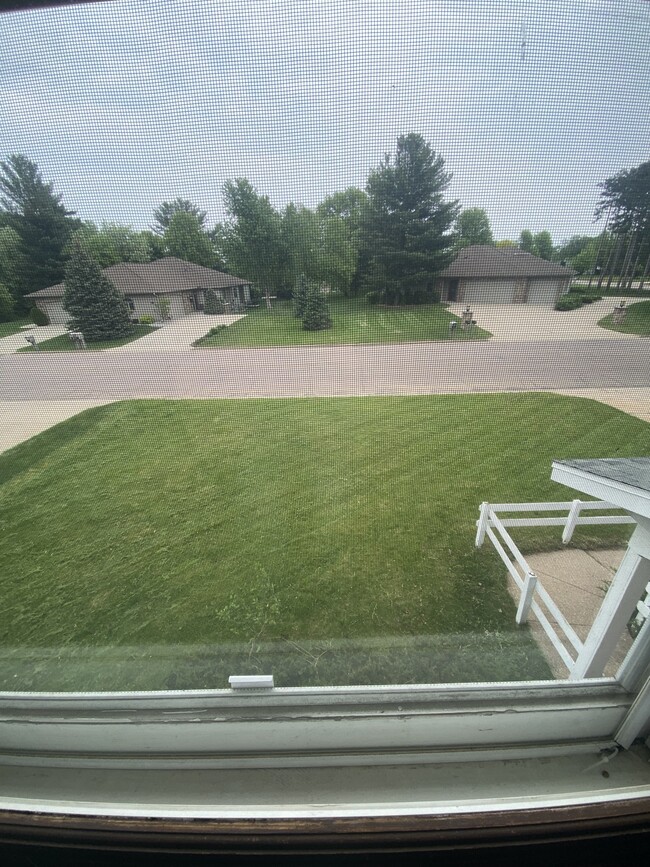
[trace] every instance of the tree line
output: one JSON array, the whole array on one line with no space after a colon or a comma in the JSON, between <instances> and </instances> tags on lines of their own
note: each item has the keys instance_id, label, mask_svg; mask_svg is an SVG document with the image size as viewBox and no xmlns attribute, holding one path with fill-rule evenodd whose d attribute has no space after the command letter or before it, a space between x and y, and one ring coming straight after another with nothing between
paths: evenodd
<instances>
[{"instance_id":1,"label":"tree line","mask_svg":"<svg viewBox=\"0 0 650 867\"><path fill-rule=\"evenodd\" d=\"M645 279L650 261L650 162L611 177L602 184L596 218L605 220L605 229L597 236L577 236L555 248L549 232L522 231L518 241L495 241L486 211L479 208L461 209L458 201L445 197L451 178L443 159L420 134L410 133L397 139L396 147L368 175L365 190L353 187L329 195L313 209L292 202L280 211L244 177L226 181L222 191L226 220L208 228L206 212L186 198L165 201L154 210L152 226L146 231L115 223L96 224L79 219L30 158L15 153L0 162L0 317L14 306L19 313L29 308L26 294L62 281L73 248L82 247L102 269L119 262L146 262L169 255L245 278L264 296L291 297L301 274L307 281L348 295L367 294L370 300L390 304L418 303L435 300L435 277L465 245L513 245L542 258L560 261L593 278L606 274Z\"/></svg>"}]
</instances>

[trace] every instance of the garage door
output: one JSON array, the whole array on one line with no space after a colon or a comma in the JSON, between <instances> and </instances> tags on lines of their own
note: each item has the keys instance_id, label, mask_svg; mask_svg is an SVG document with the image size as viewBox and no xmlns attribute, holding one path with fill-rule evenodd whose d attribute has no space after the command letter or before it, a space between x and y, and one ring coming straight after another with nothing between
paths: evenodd
<instances>
[{"instance_id":1,"label":"garage door","mask_svg":"<svg viewBox=\"0 0 650 867\"><path fill-rule=\"evenodd\" d=\"M529 283L528 304L534 304L552 306L555 302L559 294L564 281L555 279L551 279L541 280L531 279Z\"/></svg>"},{"instance_id":2,"label":"garage door","mask_svg":"<svg viewBox=\"0 0 650 867\"><path fill-rule=\"evenodd\" d=\"M512 280L469 280L464 282L462 296L460 300L465 303L483 303L506 304L513 303L516 281Z\"/></svg>"}]
</instances>

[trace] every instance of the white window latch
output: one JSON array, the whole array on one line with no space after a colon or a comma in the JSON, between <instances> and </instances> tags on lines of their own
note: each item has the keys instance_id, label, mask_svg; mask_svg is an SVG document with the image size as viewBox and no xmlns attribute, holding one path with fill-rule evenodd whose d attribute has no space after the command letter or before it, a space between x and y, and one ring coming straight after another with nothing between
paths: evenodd
<instances>
[{"instance_id":1,"label":"white window latch","mask_svg":"<svg viewBox=\"0 0 650 867\"><path fill-rule=\"evenodd\" d=\"M237 676L232 675L228 677L231 689L247 689L274 688L274 676L272 675Z\"/></svg>"}]
</instances>

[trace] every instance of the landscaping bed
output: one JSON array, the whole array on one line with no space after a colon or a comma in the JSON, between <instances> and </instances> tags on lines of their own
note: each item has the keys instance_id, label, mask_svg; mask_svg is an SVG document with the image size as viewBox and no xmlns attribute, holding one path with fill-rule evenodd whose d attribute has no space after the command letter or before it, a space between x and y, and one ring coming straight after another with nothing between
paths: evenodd
<instances>
[{"instance_id":1,"label":"landscaping bed","mask_svg":"<svg viewBox=\"0 0 650 867\"><path fill-rule=\"evenodd\" d=\"M475 523L481 501L566 500L571 494L548 478L553 458L650 455L650 425L597 402L540 394L319 399L132 401L88 410L0 456L0 525L3 531L2 610L0 622L1 689L132 689L226 687L229 674L275 673L277 685L524 679L548 678L548 666L526 627L517 629L503 565L494 550L474 548ZM580 527L574 544L611 546L626 540L630 527ZM558 546L558 532L544 529L531 532L525 551Z\"/></svg>"}]
</instances>

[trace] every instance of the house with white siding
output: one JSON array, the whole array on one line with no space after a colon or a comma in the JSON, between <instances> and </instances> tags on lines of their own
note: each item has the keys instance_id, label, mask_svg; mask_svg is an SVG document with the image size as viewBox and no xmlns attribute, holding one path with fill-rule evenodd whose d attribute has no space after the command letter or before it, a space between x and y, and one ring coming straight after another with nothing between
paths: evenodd
<instances>
[{"instance_id":1,"label":"house with white siding","mask_svg":"<svg viewBox=\"0 0 650 867\"><path fill-rule=\"evenodd\" d=\"M568 291L574 272L565 266L539 258L516 247L501 247L474 245L463 248L452 263L440 273L438 284L442 301L475 304L485 303L496 304L525 304L553 306L560 297Z\"/></svg>"},{"instance_id":2,"label":"house with white siding","mask_svg":"<svg viewBox=\"0 0 650 867\"><path fill-rule=\"evenodd\" d=\"M125 262L103 269L103 273L124 296L129 306L133 321L147 316L159 321L162 317L162 310L167 308L167 318L178 318L204 309L205 290L211 289L223 300L228 313L241 311L250 301L250 282L246 280L173 257L166 257L147 263L135 263ZM35 305L47 314L52 324L66 324L70 316L64 308L64 282L27 295Z\"/></svg>"}]
</instances>

